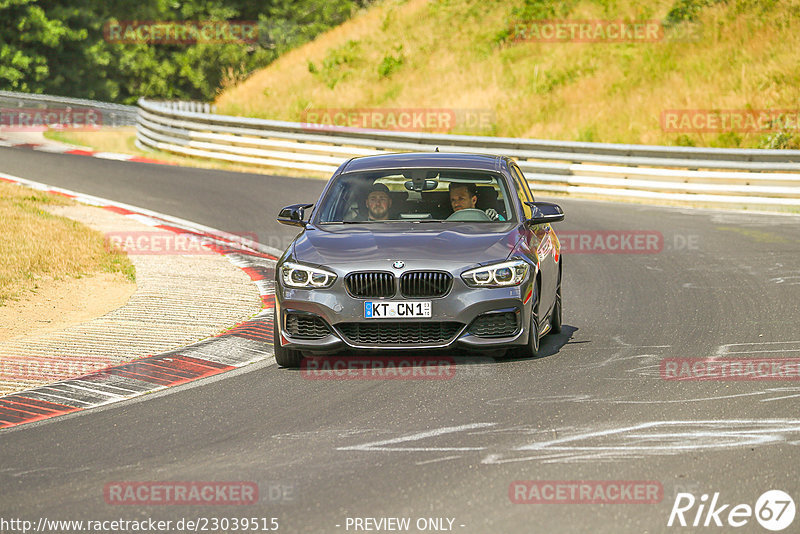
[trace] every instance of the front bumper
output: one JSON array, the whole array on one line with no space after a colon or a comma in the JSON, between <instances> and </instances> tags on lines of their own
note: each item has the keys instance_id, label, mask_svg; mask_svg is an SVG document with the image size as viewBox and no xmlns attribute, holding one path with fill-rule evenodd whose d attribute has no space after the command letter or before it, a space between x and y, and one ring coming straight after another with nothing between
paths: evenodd
<instances>
[{"instance_id":1,"label":"front bumper","mask_svg":"<svg viewBox=\"0 0 800 534\"><path fill-rule=\"evenodd\" d=\"M344 350L363 350L454 349L486 350L527 344L532 302L525 302L525 297L529 292L530 280L519 286L504 288L470 288L460 280L455 280L453 288L445 297L425 299L394 298L384 300L427 300L431 302L431 318L417 319L378 320L364 318L364 302L368 300L376 301L381 299L358 299L338 291L324 290L305 290L276 287L276 333L282 346L307 352L328 353ZM290 332L298 333L298 328L287 329L287 318L292 318L296 326L298 316L307 318L306 325L317 317L328 330L327 334L315 339L305 339ZM475 321L483 317L481 325L489 327L477 328ZM509 323L511 316L516 322L512 332Z\"/></svg>"}]
</instances>

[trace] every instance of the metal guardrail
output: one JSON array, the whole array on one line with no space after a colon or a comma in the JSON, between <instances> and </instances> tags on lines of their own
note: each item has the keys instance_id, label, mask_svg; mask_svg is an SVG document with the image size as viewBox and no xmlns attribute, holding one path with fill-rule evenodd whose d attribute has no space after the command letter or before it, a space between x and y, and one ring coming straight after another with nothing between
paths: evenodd
<instances>
[{"instance_id":1,"label":"metal guardrail","mask_svg":"<svg viewBox=\"0 0 800 534\"><path fill-rule=\"evenodd\" d=\"M768 206L800 206L800 150L730 149L566 142L530 139L502 138L320 127L314 125L212 114L213 108L189 104L164 103L140 99L137 132L137 144L182 155L269 167L331 173L349 157L393 152L434 150L508 155L516 159L534 190L574 194Z\"/></svg>"},{"instance_id":2,"label":"metal guardrail","mask_svg":"<svg viewBox=\"0 0 800 534\"><path fill-rule=\"evenodd\" d=\"M274 168L292 169L330 174L349 157L404 151L430 151L437 147L442 151L473 153L504 154L515 158L536 191L611 197L625 197L763 206L800 206L800 150L731 149L614 144L471 136L323 127L317 125L219 115L212 104L195 102L159 102L140 99L137 107L73 98L0 91L0 107L22 108L27 107L87 108L103 112L104 125L116 126L137 125L137 147L154 148L178 154Z\"/></svg>"},{"instance_id":3,"label":"metal guardrail","mask_svg":"<svg viewBox=\"0 0 800 534\"><path fill-rule=\"evenodd\" d=\"M75 98L4 91L0 91L0 107L7 108L41 108L54 107L58 109L90 109L101 112L102 124L106 126L136 126L138 107Z\"/></svg>"}]
</instances>

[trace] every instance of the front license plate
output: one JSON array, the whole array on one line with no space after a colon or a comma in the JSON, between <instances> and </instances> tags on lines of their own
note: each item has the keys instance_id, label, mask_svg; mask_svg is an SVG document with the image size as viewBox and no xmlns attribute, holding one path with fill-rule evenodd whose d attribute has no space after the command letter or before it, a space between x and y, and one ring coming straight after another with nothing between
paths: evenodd
<instances>
[{"instance_id":1,"label":"front license plate","mask_svg":"<svg viewBox=\"0 0 800 534\"><path fill-rule=\"evenodd\" d=\"M413 302L401 301L390 301L388 302L365 302L364 313L365 318L427 318L431 317L431 301L417 301Z\"/></svg>"}]
</instances>

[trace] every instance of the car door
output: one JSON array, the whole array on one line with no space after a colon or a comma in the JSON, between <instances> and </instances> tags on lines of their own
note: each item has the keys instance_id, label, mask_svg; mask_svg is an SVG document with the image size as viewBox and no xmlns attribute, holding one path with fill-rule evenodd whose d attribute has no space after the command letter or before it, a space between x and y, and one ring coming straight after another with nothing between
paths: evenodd
<instances>
[{"instance_id":1,"label":"car door","mask_svg":"<svg viewBox=\"0 0 800 534\"><path fill-rule=\"evenodd\" d=\"M555 295L557 287L559 244L554 232L550 224L531 226L528 235L530 249L536 251L539 260L541 273L541 290L539 312L540 320L549 314L555 302ZM526 179L517 165L509 161L509 167L518 191L518 195L523 207L524 217L532 218L532 210L525 202L533 202L534 198Z\"/></svg>"}]
</instances>

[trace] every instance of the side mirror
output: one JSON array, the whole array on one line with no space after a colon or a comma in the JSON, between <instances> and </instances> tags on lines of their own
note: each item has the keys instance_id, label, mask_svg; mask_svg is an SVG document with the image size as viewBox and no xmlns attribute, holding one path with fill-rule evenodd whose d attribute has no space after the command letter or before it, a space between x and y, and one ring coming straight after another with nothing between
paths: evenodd
<instances>
[{"instance_id":1,"label":"side mirror","mask_svg":"<svg viewBox=\"0 0 800 534\"><path fill-rule=\"evenodd\" d=\"M280 210L277 220L280 223L288 225L305 227L308 223L308 222L304 220L304 213L305 209L312 207L314 204L296 204L285 207Z\"/></svg>"},{"instance_id":2,"label":"side mirror","mask_svg":"<svg viewBox=\"0 0 800 534\"><path fill-rule=\"evenodd\" d=\"M532 217L525 222L531 225L548 224L563 221L565 217L563 210L559 205L547 202L526 202L524 203L532 208Z\"/></svg>"}]
</instances>

